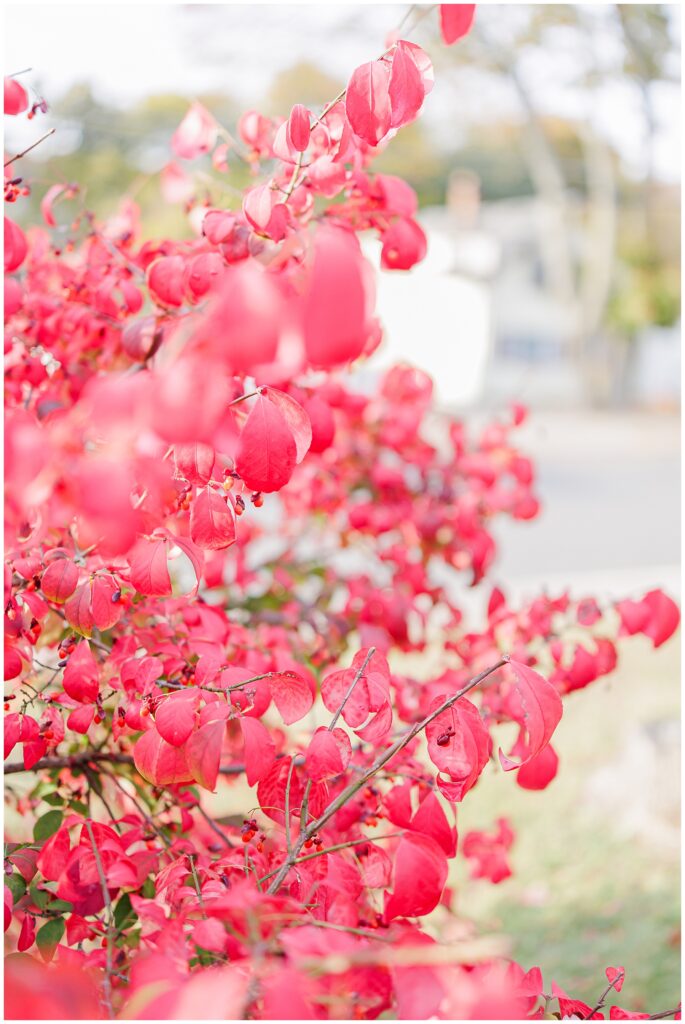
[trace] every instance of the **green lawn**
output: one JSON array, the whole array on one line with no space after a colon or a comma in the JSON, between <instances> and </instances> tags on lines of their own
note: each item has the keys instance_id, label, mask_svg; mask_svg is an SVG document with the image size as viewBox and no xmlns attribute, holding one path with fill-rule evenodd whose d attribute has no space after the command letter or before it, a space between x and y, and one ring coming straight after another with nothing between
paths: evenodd
<instances>
[{"instance_id":1,"label":"green lawn","mask_svg":"<svg viewBox=\"0 0 685 1024\"><path fill-rule=\"evenodd\" d=\"M610 809L593 807L585 792L591 775L626 749L626 739L634 725L666 718L679 718L679 641L677 637L656 652L641 638L625 642L620 669L610 678L570 697L554 743L560 756L559 775L545 792L526 792L515 784L514 773L507 775L491 765L459 811L459 832L462 837L471 828L489 827L500 814L508 816L518 834L512 852L513 877L498 885L468 879L467 867L460 856L454 870L455 906L460 915L475 922L480 933L505 933L511 940L511 955L526 967L540 965L548 991L553 979L570 993L593 1002L605 985L604 969L608 964L626 967L626 981L618 1005L653 1013L674 1007L680 999L679 906L679 856L671 849L644 836L626 839L619 835ZM630 799L629 780L617 789L616 801ZM671 790L679 784L670 774L658 783Z\"/></svg>"}]
</instances>

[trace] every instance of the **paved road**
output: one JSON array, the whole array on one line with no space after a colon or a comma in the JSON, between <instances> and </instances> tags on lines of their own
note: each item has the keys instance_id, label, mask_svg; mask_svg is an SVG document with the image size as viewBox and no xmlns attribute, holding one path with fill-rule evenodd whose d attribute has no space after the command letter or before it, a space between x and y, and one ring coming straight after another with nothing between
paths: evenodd
<instances>
[{"instance_id":1,"label":"paved road","mask_svg":"<svg viewBox=\"0 0 685 1024\"><path fill-rule=\"evenodd\" d=\"M535 459L538 467L538 489L544 508L539 519L529 524L502 522L497 531L502 546L497 577L521 584L586 581L597 584L608 593L614 589L637 588L654 583L671 589L678 587L680 557L680 423L676 416L640 414L556 413L539 410L520 432L520 448Z\"/></svg>"}]
</instances>

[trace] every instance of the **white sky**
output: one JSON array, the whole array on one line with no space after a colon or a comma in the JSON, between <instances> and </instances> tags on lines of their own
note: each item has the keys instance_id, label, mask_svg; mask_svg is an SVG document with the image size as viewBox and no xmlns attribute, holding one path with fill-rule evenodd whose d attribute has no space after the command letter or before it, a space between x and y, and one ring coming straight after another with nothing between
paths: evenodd
<instances>
[{"instance_id":1,"label":"white sky","mask_svg":"<svg viewBox=\"0 0 685 1024\"><path fill-rule=\"evenodd\" d=\"M89 81L100 98L122 106L151 93L171 91L189 95L216 90L234 96L246 109L258 105L276 73L305 58L344 81L356 65L375 56L384 46L386 32L397 26L408 8L401 4L329 5L152 4L146 3L109 5L92 2L88 5L5 4L5 73L30 67L34 70L23 80L39 86L49 103L76 82ZM588 107L587 98L569 84L583 58L569 48L562 33L554 47L522 65L542 111L592 119L622 154L627 171L639 176L644 168L644 135L639 100L634 91L618 84L604 88ZM518 114L518 103L510 88L481 85L477 94L464 88L464 102L452 83L439 73L435 90L426 103L425 118L437 131L460 131L469 123ZM680 180L679 90L675 85L655 90L658 130L655 157L656 174L671 183ZM7 146L28 144L49 122L49 117L30 122L19 118L8 127ZM497 11L485 3L477 17L497 30ZM601 58L611 64L612 56L598 29L597 44ZM48 141L42 149L43 156L58 151L59 142Z\"/></svg>"}]
</instances>

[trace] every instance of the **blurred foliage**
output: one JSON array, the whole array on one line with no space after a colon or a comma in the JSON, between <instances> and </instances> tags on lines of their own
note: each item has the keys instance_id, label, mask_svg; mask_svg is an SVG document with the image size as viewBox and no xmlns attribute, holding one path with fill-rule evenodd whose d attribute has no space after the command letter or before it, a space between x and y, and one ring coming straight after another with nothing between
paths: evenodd
<instances>
[{"instance_id":1,"label":"blurred foliage","mask_svg":"<svg viewBox=\"0 0 685 1024\"><path fill-rule=\"evenodd\" d=\"M446 112L440 131L423 118L399 132L377 160L377 170L405 178L416 189L421 206L444 205L451 173L467 170L478 176L483 202L533 198L539 194L530 142L530 122L536 120L565 188L582 213L591 197L583 125L561 116L549 116L529 107L539 97L526 91L526 60L547 58L558 48L561 58L575 47L588 58L577 62L577 81L569 84L593 98L591 91L606 81L631 83L644 115L647 147L651 146L656 125L652 87L675 77L672 14L667 5L619 5L604 12L603 31L612 32L615 46L610 59L599 61L594 50L592 9L581 4L524 5L481 9L474 32L456 47L447 48L438 43L436 19L419 14L415 31L407 24L411 36L428 47L436 63ZM123 194L140 204L144 237L189 236L191 227L181 205L169 205L160 196L158 174L171 158L169 141L192 99L199 99L231 133L242 111L232 96L222 93L152 95L124 109L102 102L87 83L76 85L52 104L48 122L60 132L62 153L45 160L40 153L26 159L23 169L34 184L34 196L16 212L25 223L39 218L38 202L52 182L77 182L82 186L81 201L101 217L113 214ZM645 183L631 181L623 175L618 154L608 149L617 200L616 244L612 282L603 319L611 331L632 340L646 324L673 324L679 316L679 204L677 193L653 181L651 159ZM318 110L344 87L318 56L280 71L252 105L272 116L285 116L296 101ZM235 207L251 173L236 153L231 154L228 174L209 169L206 161L182 167L198 174L200 201ZM478 97L479 84L495 82L521 100L520 114L486 120L462 109L464 95ZM569 227L573 252L583 253L575 237L583 225L574 221Z\"/></svg>"}]
</instances>

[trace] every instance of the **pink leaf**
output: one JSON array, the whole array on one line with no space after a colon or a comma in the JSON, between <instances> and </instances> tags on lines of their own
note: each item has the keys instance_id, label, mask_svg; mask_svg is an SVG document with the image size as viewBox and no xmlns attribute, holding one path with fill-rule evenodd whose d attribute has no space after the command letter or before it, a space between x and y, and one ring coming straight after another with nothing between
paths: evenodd
<instances>
[{"instance_id":1,"label":"pink leaf","mask_svg":"<svg viewBox=\"0 0 685 1024\"><path fill-rule=\"evenodd\" d=\"M8 115L17 115L27 109L29 103L28 94L20 82L13 78L6 76L4 79L4 113Z\"/></svg>"},{"instance_id":2,"label":"pink leaf","mask_svg":"<svg viewBox=\"0 0 685 1024\"><path fill-rule=\"evenodd\" d=\"M540 753L530 759L519 768L516 777L517 784L524 789L533 790L541 790L546 788L556 776L558 768L558 756L549 743Z\"/></svg>"},{"instance_id":3,"label":"pink leaf","mask_svg":"<svg viewBox=\"0 0 685 1024\"><path fill-rule=\"evenodd\" d=\"M84 705L72 711L67 718L67 727L75 732L82 734L86 734L93 721L95 710L94 703L88 705Z\"/></svg>"},{"instance_id":4,"label":"pink leaf","mask_svg":"<svg viewBox=\"0 0 685 1024\"><path fill-rule=\"evenodd\" d=\"M155 713L155 725L161 737L174 747L179 747L184 744L193 731L196 721L195 711L198 703L198 693L193 690L171 693L161 701Z\"/></svg>"},{"instance_id":5,"label":"pink leaf","mask_svg":"<svg viewBox=\"0 0 685 1024\"><path fill-rule=\"evenodd\" d=\"M308 109L301 104L295 104L292 109L287 123L289 140L293 148L299 152L304 152L309 144L310 132L310 113Z\"/></svg>"},{"instance_id":6,"label":"pink leaf","mask_svg":"<svg viewBox=\"0 0 685 1024\"><path fill-rule=\"evenodd\" d=\"M649 622L643 632L652 639L655 648L660 646L673 635L678 626L680 618L679 610L675 602L659 589L650 592L644 597L643 602L649 610L650 616Z\"/></svg>"},{"instance_id":7,"label":"pink leaf","mask_svg":"<svg viewBox=\"0 0 685 1024\"><path fill-rule=\"evenodd\" d=\"M274 403L283 416L294 438L296 446L296 461L298 465L303 459L312 444L312 426L308 415L304 408L293 398L289 395L272 387L267 386L262 389L262 393Z\"/></svg>"},{"instance_id":8,"label":"pink leaf","mask_svg":"<svg viewBox=\"0 0 685 1024\"><path fill-rule=\"evenodd\" d=\"M67 558L57 558L46 568L41 581L41 590L48 600L61 604L65 602L74 592L78 583L79 571L75 563Z\"/></svg>"},{"instance_id":9,"label":"pink leaf","mask_svg":"<svg viewBox=\"0 0 685 1024\"><path fill-rule=\"evenodd\" d=\"M185 751L166 742L154 729L150 729L138 739L133 749L134 762L139 773L149 782L157 786L163 786L192 781L194 776L189 767Z\"/></svg>"},{"instance_id":10,"label":"pink leaf","mask_svg":"<svg viewBox=\"0 0 685 1024\"><path fill-rule=\"evenodd\" d=\"M349 738L343 730L337 728L332 731L322 726L314 734L305 755L305 769L310 778L315 781L331 778L342 773L349 762L351 755L351 746Z\"/></svg>"},{"instance_id":11,"label":"pink leaf","mask_svg":"<svg viewBox=\"0 0 685 1024\"><path fill-rule=\"evenodd\" d=\"M345 100L345 106L347 117L354 133L373 147L387 134L391 126L391 109L389 91L389 76L387 68L382 61L373 61L362 65L355 70L348 84Z\"/></svg>"},{"instance_id":12,"label":"pink leaf","mask_svg":"<svg viewBox=\"0 0 685 1024\"><path fill-rule=\"evenodd\" d=\"M268 680L274 702L285 724L290 725L304 717L312 707L314 699L307 682L294 672L288 671L272 675Z\"/></svg>"},{"instance_id":13,"label":"pink leaf","mask_svg":"<svg viewBox=\"0 0 685 1024\"><path fill-rule=\"evenodd\" d=\"M63 686L66 693L73 699L86 704L94 703L97 699L99 692L99 669L94 657L86 640L82 640L76 647L70 656L64 671Z\"/></svg>"},{"instance_id":14,"label":"pink leaf","mask_svg":"<svg viewBox=\"0 0 685 1024\"><path fill-rule=\"evenodd\" d=\"M169 596L172 592L170 577L167 562L167 544L165 540L149 540L141 538L136 543L129 556L130 574L130 582L139 594L151 596Z\"/></svg>"},{"instance_id":15,"label":"pink leaf","mask_svg":"<svg viewBox=\"0 0 685 1024\"><path fill-rule=\"evenodd\" d=\"M621 992L625 978L625 968L620 966L618 967L606 967L605 974L609 983L613 983L613 987L616 992Z\"/></svg>"},{"instance_id":16,"label":"pink leaf","mask_svg":"<svg viewBox=\"0 0 685 1024\"><path fill-rule=\"evenodd\" d=\"M215 452L213 447L207 444L196 442L197 443L180 444L174 445L174 461L177 473L193 485L204 485L211 479L215 461Z\"/></svg>"},{"instance_id":17,"label":"pink leaf","mask_svg":"<svg viewBox=\"0 0 685 1024\"><path fill-rule=\"evenodd\" d=\"M225 731L225 724L223 720L209 722L192 734L186 746L186 752L188 765L194 779L204 788L214 792L218 775Z\"/></svg>"},{"instance_id":18,"label":"pink leaf","mask_svg":"<svg viewBox=\"0 0 685 1024\"><path fill-rule=\"evenodd\" d=\"M362 354L370 334L370 320L374 299L373 281L369 276L369 267L362 255L356 237L341 228L326 226L318 229L315 240L313 261L307 283L304 300L303 325L307 357L314 367L327 369L355 359Z\"/></svg>"},{"instance_id":19,"label":"pink leaf","mask_svg":"<svg viewBox=\"0 0 685 1024\"><path fill-rule=\"evenodd\" d=\"M206 108L198 102L193 102L180 124L172 136L171 147L176 156L185 159L191 160L207 153L213 148L217 137L217 125L215 120Z\"/></svg>"},{"instance_id":20,"label":"pink leaf","mask_svg":"<svg viewBox=\"0 0 685 1024\"><path fill-rule=\"evenodd\" d=\"M439 770L449 775L450 785L440 788L449 799L459 801L475 784L488 760L490 749L490 737L475 705L466 698L462 698L435 718L426 728L429 756ZM446 700L444 695L435 698L429 710L433 711Z\"/></svg>"},{"instance_id":21,"label":"pink leaf","mask_svg":"<svg viewBox=\"0 0 685 1024\"><path fill-rule=\"evenodd\" d=\"M421 916L429 913L438 905L447 877L447 858L442 848L430 837L418 834L408 834L401 839L395 857L393 892L388 899L386 894L385 919L388 922L397 917Z\"/></svg>"},{"instance_id":22,"label":"pink leaf","mask_svg":"<svg viewBox=\"0 0 685 1024\"><path fill-rule=\"evenodd\" d=\"M256 399L241 432L235 460L236 469L247 486L254 491L265 492L277 491L285 485L291 477L297 459L297 447L293 434L280 409L272 402L261 395Z\"/></svg>"},{"instance_id":23,"label":"pink leaf","mask_svg":"<svg viewBox=\"0 0 685 1024\"><path fill-rule=\"evenodd\" d=\"M562 701L554 687L538 673L522 663L509 661L515 676L515 686L519 696L522 714L514 715L527 730L528 734L527 756L519 763L513 761L499 750L500 761L505 771L512 770L529 761L543 750L549 741L562 716Z\"/></svg>"},{"instance_id":24,"label":"pink leaf","mask_svg":"<svg viewBox=\"0 0 685 1024\"><path fill-rule=\"evenodd\" d=\"M391 111L391 126L395 128L407 124L416 118L423 102L425 95L422 74L414 59L413 55L404 42L400 40L397 44L393 54L388 89Z\"/></svg>"},{"instance_id":25,"label":"pink leaf","mask_svg":"<svg viewBox=\"0 0 685 1024\"><path fill-rule=\"evenodd\" d=\"M192 541L201 548L212 550L220 550L228 547L236 541L234 513L221 495L212 489L208 487L197 494L192 504L190 519L190 532Z\"/></svg>"},{"instance_id":26,"label":"pink leaf","mask_svg":"<svg viewBox=\"0 0 685 1024\"><path fill-rule=\"evenodd\" d=\"M252 717L241 717L239 721L243 734L245 749L244 756L247 780L249 785L254 785L261 780L271 767L275 759L275 744L269 732L263 723Z\"/></svg>"},{"instance_id":27,"label":"pink leaf","mask_svg":"<svg viewBox=\"0 0 685 1024\"><path fill-rule=\"evenodd\" d=\"M441 4L439 8L440 14L440 25L443 41L448 45L452 45L470 31L475 13L475 4L460 5L454 4Z\"/></svg>"}]
</instances>

